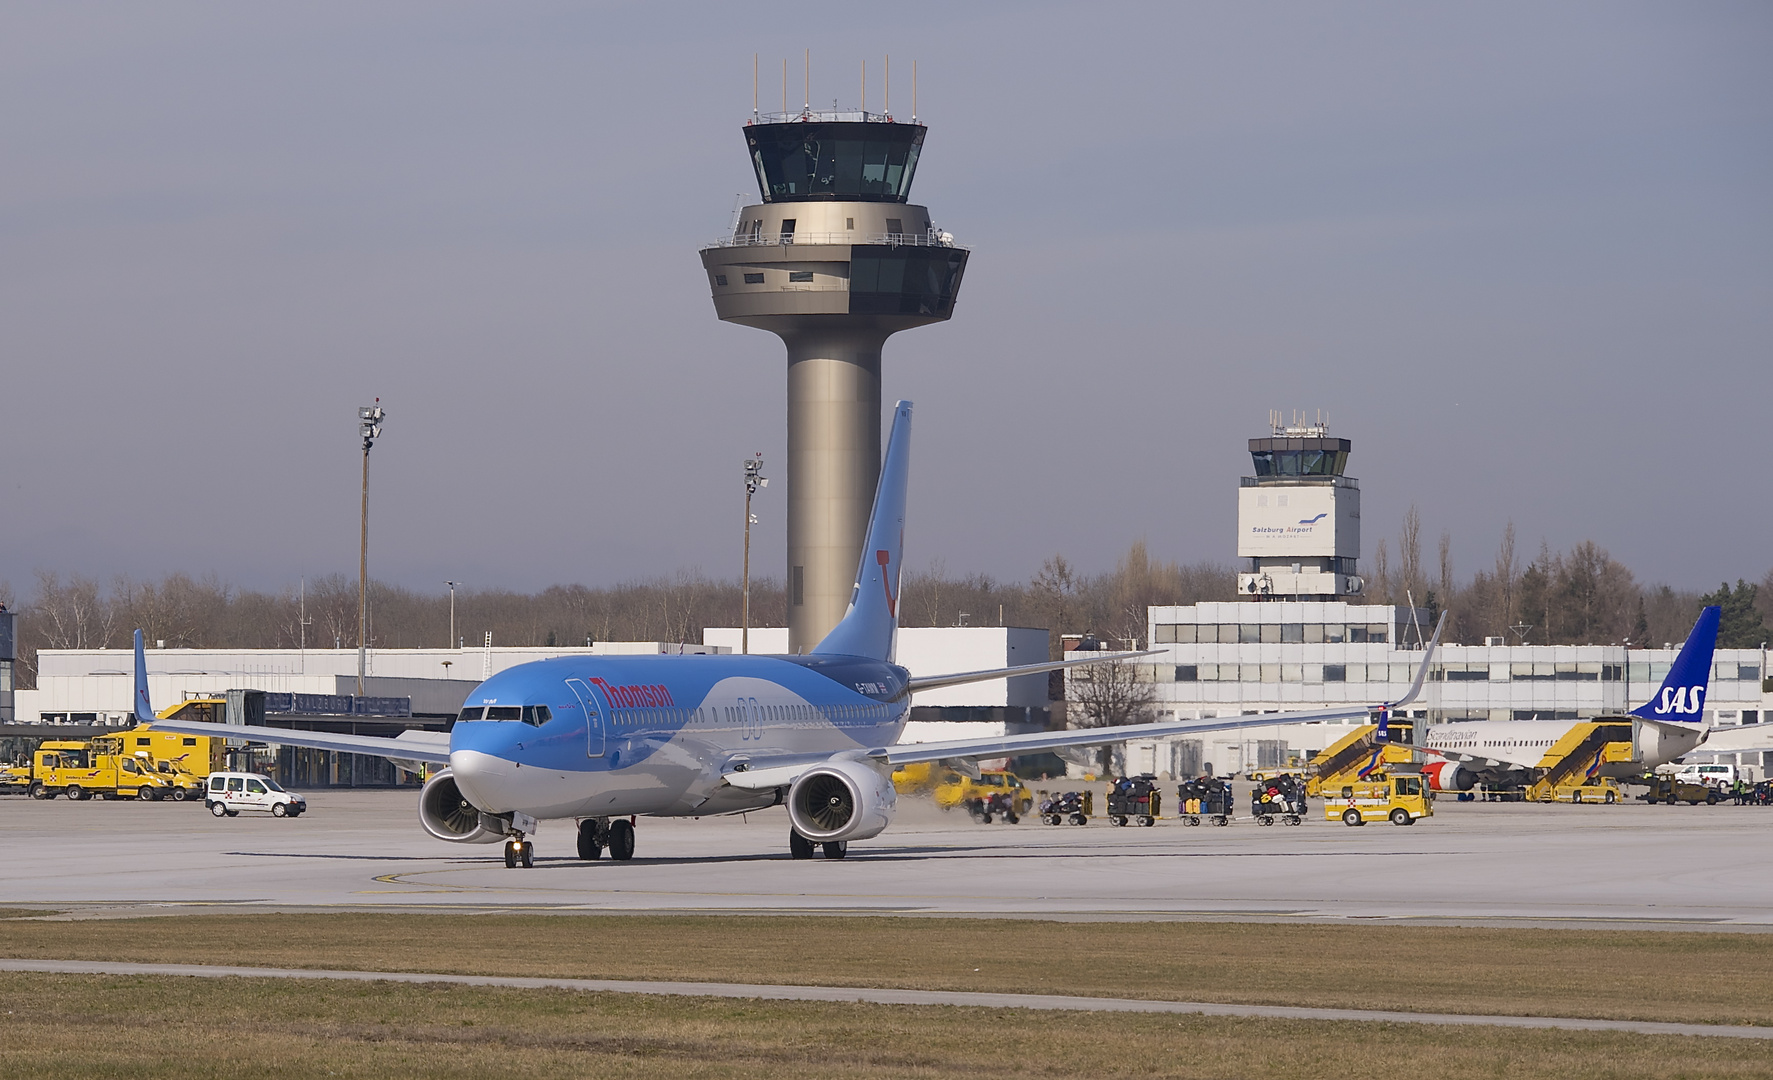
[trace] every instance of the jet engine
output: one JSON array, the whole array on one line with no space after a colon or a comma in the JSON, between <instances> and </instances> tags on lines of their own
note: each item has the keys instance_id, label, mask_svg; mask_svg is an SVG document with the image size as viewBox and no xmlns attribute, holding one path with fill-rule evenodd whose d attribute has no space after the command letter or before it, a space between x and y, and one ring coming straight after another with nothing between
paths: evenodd
<instances>
[{"instance_id":1,"label":"jet engine","mask_svg":"<svg viewBox=\"0 0 1773 1080\"><path fill-rule=\"evenodd\" d=\"M422 789L419 804L419 819L426 832L437 839L460 843L496 843L505 839L506 833L503 819L483 812L465 799L448 769L430 777Z\"/></svg>"},{"instance_id":2,"label":"jet engine","mask_svg":"<svg viewBox=\"0 0 1773 1080\"><path fill-rule=\"evenodd\" d=\"M1465 792L1471 790L1475 784L1476 776L1471 770L1463 768L1459 763L1452 761L1439 761L1426 764L1423 768L1423 774L1428 780L1432 790Z\"/></svg>"},{"instance_id":3,"label":"jet engine","mask_svg":"<svg viewBox=\"0 0 1773 1080\"><path fill-rule=\"evenodd\" d=\"M816 844L872 838L887 828L897 800L890 778L868 763L853 759L834 759L805 772L794 783L789 792L788 807L791 824L800 835Z\"/></svg>"}]
</instances>

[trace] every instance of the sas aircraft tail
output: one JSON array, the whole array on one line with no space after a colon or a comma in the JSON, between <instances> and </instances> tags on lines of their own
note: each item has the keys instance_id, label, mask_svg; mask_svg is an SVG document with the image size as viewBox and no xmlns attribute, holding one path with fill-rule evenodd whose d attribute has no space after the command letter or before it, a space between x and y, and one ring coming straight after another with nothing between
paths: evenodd
<instances>
[{"instance_id":1,"label":"sas aircraft tail","mask_svg":"<svg viewBox=\"0 0 1773 1080\"><path fill-rule=\"evenodd\" d=\"M902 400L897 403L852 598L845 616L812 651L816 654L861 656L881 660L892 660L898 618L905 517L908 491L909 449L912 403Z\"/></svg>"},{"instance_id":2,"label":"sas aircraft tail","mask_svg":"<svg viewBox=\"0 0 1773 1080\"><path fill-rule=\"evenodd\" d=\"M156 719L150 703L145 658L143 631L137 629L134 633L134 650L135 656L133 709L136 722L147 723Z\"/></svg>"},{"instance_id":3,"label":"sas aircraft tail","mask_svg":"<svg viewBox=\"0 0 1773 1080\"><path fill-rule=\"evenodd\" d=\"M1656 695L1647 703L1633 710L1632 714L1648 720L1696 725L1703 721L1703 701L1706 694L1721 617L1720 606L1708 606L1704 608Z\"/></svg>"}]
</instances>

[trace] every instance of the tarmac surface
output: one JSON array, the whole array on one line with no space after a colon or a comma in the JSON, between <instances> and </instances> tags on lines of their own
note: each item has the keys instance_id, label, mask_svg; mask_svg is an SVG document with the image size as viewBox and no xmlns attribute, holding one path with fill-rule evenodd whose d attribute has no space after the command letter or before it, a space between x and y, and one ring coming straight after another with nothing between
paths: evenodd
<instances>
[{"instance_id":1,"label":"tarmac surface","mask_svg":"<svg viewBox=\"0 0 1773 1080\"><path fill-rule=\"evenodd\" d=\"M54 909L72 917L110 917L229 910L828 914L1086 919L1347 920L1450 924L1773 932L1773 807L1478 804L1439 800L1435 816L1409 828L1378 824L1355 828L1322 820L1321 803L1300 827L1258 827L1247 816L1224 828L1186 827L1172 819L1148 828L1111 826L1098 817L1085 826L979 825L920 799L902 799L894 826L878 838L852 844L847 860L789 860L785 811L703 820L640 819L636 859L626 863L577 860L571 822L543 822L533 869L506 870L499 845L453 845L428 838L416 822L417 791L309 791L310 813L294 820L251 814L216 820L197 804L0 799L0 848L6 867L0 905Z\"/></svg>"},{"instance_id":2,"label":"tarmac surface","mask_svg":"<svg viewBox=\"0 0 1773 1080\"><path fill-rule=\"evenodd\" d=\"M1471 1025L1773 1040L1773 1027L1509 1015L1430 1013L1025 994L751 984L452 975L448 974L85 961L0 959L0 971L219 978L240 977L367 982L434 983L526 989L564 989L577 991L795 1001L856 1002L902 1005L933 1005L1066 1011L1125 1012L1446 1025Z\"/></svg>"}]
</instances>

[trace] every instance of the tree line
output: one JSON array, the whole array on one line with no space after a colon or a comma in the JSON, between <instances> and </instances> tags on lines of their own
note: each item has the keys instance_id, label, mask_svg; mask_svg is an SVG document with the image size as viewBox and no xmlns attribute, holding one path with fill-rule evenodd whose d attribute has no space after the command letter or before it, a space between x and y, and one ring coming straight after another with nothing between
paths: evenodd
<instances>
[{"instance_id":1,"label":"tree line","mask_svg":"<svg viewBox=\"0 0 1773 1080\"><path fill-rule=\"evenodd\" d=\"M1590 540L1558 553L1543 544L1531 560L1519 556L1511 522L1492 561L1463 580L1456 579L1451 536L1442 532L1435 566L1423 562L1420 517L1412 506L1395 541L1381 538L1366 569L1365 603L1415 603L1433 616L1450 611L1448 641L1476 644L1497 636L1512 644L1660 644L1683 640L1702 603L1720 603L1726 608L1721 647L1755 647L1773 635L1773 574L1705 594L1639 583L1630 570ZM236 587L215 577L171 574L156 581L37 573L28 598L0 580L0 602L18 613L18 686L34 687L38 649L129 648L134 628L169 648L354 648L359 597L355 578L333 573L270 592ZM1235 568L1215 561L1181 564L1156 557L1139 540L1105 573L1084 573L1063 555L1053 555L1026 581L1004 581L982 573L951 575L940 561L904 575L899 613L905 626L1028 626L1046 628L1056 657L1064 634L1093 634L1115 648L1145 645L1148 607L1237 600ZM740 582L686 573L611 586L556 585L535 593L465 588L456 593L456 639L477 648L490 632L494 645L548 647L618 640L698 642L704 626L737 626L741 602ZM371 580L369 641L375 648L450 647L449 592L424 592ZM752 582L752 623L757 626L786 625L786 596L781 579L763 578Z\"/></svg>"}]
</instances>

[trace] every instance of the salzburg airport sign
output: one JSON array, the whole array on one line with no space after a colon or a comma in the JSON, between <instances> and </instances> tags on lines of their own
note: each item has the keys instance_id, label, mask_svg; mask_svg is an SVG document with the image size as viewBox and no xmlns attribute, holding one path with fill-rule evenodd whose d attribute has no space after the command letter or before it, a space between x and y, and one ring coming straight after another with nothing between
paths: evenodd
<instances>
[{"instance_id":1,"label":"salzburg airport sign","mask_svg":"<svg viewBox=\"0 0 1773 1080\"><path fill-rule=\"evenodd\" d=\"M1358 557L1358 491L1326 486L1269 487L1239 488L1239 557L1278 557L1315 558L1339 555Z\"/></svg>"}]
</instances>

